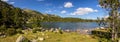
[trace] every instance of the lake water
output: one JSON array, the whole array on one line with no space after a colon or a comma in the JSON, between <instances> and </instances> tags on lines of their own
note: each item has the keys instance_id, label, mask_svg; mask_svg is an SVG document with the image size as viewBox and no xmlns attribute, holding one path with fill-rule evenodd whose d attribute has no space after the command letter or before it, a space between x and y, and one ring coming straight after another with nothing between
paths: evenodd
<instances>
[{"instance_id":1,"label":"lake water","mask_svg":"<svg viewBox=\"0 0 120 42\"><path fill-rule=\"evenodd\" d=\"M70 29L68 30L72 30L83 29L81 30L86 29L93 29L97 27L99 27L98 23L94 22L45 22L41 23L42 25L42 27L47 28L61 28L63 30Z\"/></svg>"}]
</instances>

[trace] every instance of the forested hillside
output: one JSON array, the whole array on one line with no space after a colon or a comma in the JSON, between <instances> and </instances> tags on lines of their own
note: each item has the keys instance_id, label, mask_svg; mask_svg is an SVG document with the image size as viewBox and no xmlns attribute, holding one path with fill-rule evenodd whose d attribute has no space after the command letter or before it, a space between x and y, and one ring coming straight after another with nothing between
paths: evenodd
<instances>
[{"instance_id":1,"label":"forested hillside","mask_svg":"<svg viewBox=\"0 0 120 42\"><path fill-rule=\"evenodd\" d=\"M92 22L96 20L88 20L77 18L69 18L71 17L64 18L60 17L60 16L48 14L44 14L40 12L34 11L36 10L25 9L21 9L17 7L14 7L14 6L0 0L0 32L4 32L2 33L7 32L5 30L9 31L13 31L14 33L14 30L20 28L18 29L22 28L21 29L30 27L31 28L36 27L40 27L40 22Z\"/></svg>"}]
</instances>

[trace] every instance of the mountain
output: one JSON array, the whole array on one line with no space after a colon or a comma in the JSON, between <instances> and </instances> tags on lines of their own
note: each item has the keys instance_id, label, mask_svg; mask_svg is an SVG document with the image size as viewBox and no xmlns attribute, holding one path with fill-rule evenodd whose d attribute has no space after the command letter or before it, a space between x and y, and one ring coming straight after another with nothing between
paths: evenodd
<instances>
[{"instance_id":1,"label":"mountain","mask_svg":"<svg viewBox=\"0 0 120 42\"><path fill-rule=\"evenodd\" d=\"M40 22L90 22L88 21L92 22L94 20L88 20L84 19L76 18L69 17L63 18L57 15L49 14L44 14L40 12L33 10L29 9L25 8L27 9L23 9L16 7L15 7L5 2L1 1L0 2L0 26L4 25L8 28L14 27L15 28L24 27L26 24L31 23L38 23L37 26L39 23Z\"/></svg>"}]
</instances>

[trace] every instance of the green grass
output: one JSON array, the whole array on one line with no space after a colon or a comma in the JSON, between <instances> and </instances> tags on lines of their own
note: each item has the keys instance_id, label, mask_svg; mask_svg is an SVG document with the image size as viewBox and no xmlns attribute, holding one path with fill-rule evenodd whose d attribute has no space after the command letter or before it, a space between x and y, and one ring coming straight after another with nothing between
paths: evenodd
<instances>
[{"instance_id":1,"label":"green grass","mask_svg":"<svg viewBox=\"0 0 120 42\"><path fill-rule=\"evenodd\" d=\"M79 34L74 32L70 32L70 33L63 32L63 34L52 32L41 32L33 33L29 31L28 30L27 34L19 34L11 36L9 36L5 38L0 38L0 42L15 42L17 38L19 35L23 35L30 40L40 38L38 37L42 37L46 39L42 41L37 41L40 42L98 42L98 39L92 38L92 36L83 34ZM41 34L45 33L44 34L44 35Z\"/></svg>"}]
</instances>

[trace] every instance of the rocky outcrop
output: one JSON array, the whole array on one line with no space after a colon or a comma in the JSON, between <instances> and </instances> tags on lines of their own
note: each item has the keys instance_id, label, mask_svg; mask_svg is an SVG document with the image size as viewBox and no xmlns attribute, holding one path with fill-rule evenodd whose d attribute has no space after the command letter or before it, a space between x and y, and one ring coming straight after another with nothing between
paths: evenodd
<instances>
[{"instance_id":1,"label":"rocky outcrop","mask_svg":"<svg viewBox=\"0 0 120 42\"><path fill-rule=\"evenodd\" d=\"M29 40L22 35L21 35L17 38L16 42L31 42Z\"/></svg>"}]
</instances>

